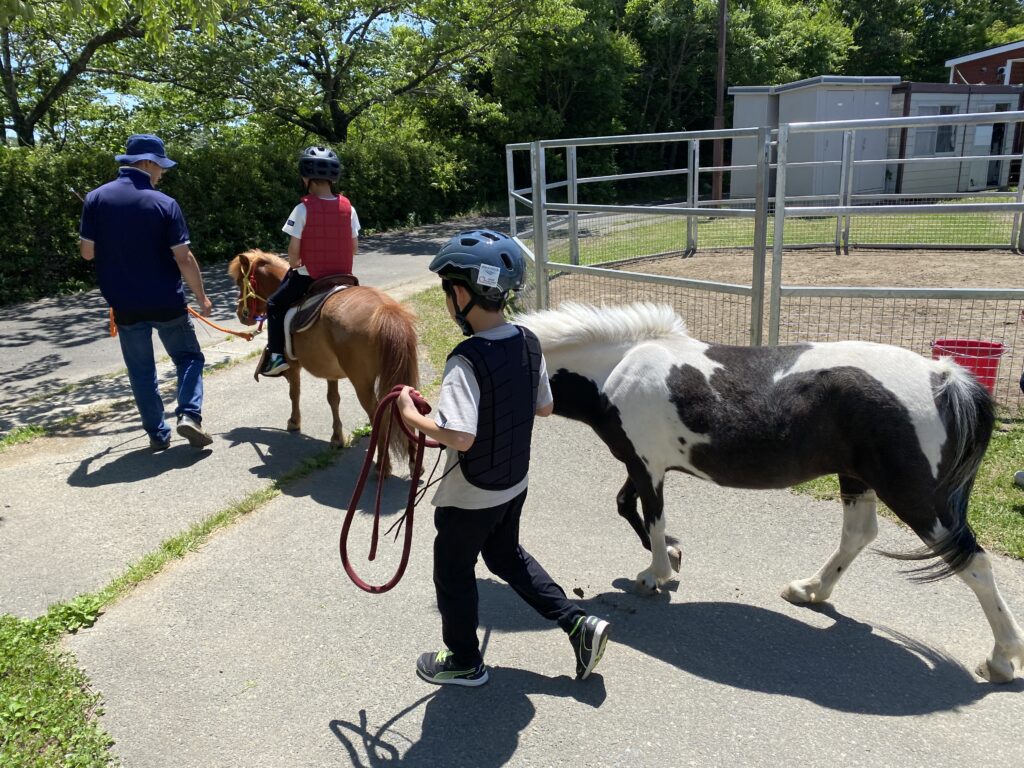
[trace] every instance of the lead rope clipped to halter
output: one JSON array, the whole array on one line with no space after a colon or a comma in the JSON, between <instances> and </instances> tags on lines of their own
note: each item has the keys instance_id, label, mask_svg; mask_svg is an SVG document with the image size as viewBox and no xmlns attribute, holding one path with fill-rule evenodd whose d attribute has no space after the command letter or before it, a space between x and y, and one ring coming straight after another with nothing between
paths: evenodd
<instances>
[{"instance_id":1,"label":"lead rope clipped to halter","mask_svg":"<svg viewBox=\"0 0 1024 768\"><path fill-rule=\"evenodd\" d=\"M264 320L260 319L258 328L255 333L238 331L223 327L214 323L203 316L190 306L185 306L188 313L215 329L244 339L247 341L252 341L254 337L262 332ZM113 308L109 308L109 321L110 337L117 337L118 331Z\"/></svg>"},{"instance_id":2,"label":"lead rope clipped to halter","mask_svg":"<svg viewBox=\"0 0 1024 768\"><path fill-rule=\"evenodd\" d=\"M425 447L440 448L441 444L420 432L414 435L409 429L400 415L397 401L405 385L396 385L378 404L373 417L370 444L350 501L339 539L339 550L344 569L354 584L362 590L374 594L385 593L395 586L403 576L410 558L415 507L417 502L417 481L421 474ZM348 538L352 522L375 456L382 423L390 407L392 413L382 440L386 450L390 442L391 431L396 421L410 440L416 443L413 471L406 510L396 523L391 526L385 535L398 526L395 536L396 540L403 525L405 526L402 556L397 570L390 580L380 585L371 585L357 574L348 556ZM374 518L369 556L371 562L375 559L379 534L380 511L383 482L378 480L375 503ZM424 415L431 411L429 403L413 393L412 398L418 411Z\"/></svg>"}]
</instances>

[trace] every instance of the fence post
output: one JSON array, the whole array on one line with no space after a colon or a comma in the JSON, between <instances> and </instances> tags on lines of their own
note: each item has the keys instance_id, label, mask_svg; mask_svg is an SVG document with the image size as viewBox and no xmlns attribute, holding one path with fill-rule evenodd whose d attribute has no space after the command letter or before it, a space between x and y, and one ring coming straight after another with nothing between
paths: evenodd
<instances>
[{"instance_id":1,"label":"fence post","mask_svg":"<svg viewBox=\"0 0 1024 768\"><path fill-rule=\"evenodd\" d=\"M1020 213L1015 212L1013 218L1011 231L1010 244L1011 250L1018 253L1024 250L1024 227L1022 224ZM1024 198L1024 165L1024 152L1022 152L1018 174L1018 180L1016 198L1016 203L1021 203Z\"/></svg>"},{"instance_id":2,"label":"fence post","mask_svg":"<svg viewBox=\"0 0 1024 768\"><path fill-rule=\"evenodd\" d=\"M777 148L777 163L775 197L772 272L770 290L769 345L774 346L778 345L781 310L781 293L783 246L784 242L786 169L788 157L789 124L781 124L778 129Z\"/></svg>"},{"instance_id":3,"label":"fence post","mask_svg":"<svg viewBox=\"0 0 1024 768\"><path fill-rule=\"evenodd\" d=\"M544 151L540 141L530 143L533 214L533 238L536 273L537 309L549 309L549 302L547 280L547 242L546 219L546 176Z\"/></svg>"},{"instance_id":4,"label":"fence post","mask_svg":"<svg viewBox=\"0 0 1024 768\"><path fill-rule=\"evenodd\" d=\"M510 236L517 237L518 233L517 224L517 205L513 195L515 190L514 179L514 167L513 152L511 148L506 147L506 163L507 191L509 211L509 224Z\"/></svg>"},{"instance_id":5,"label":"fence post","mask_svg":"<svg viewBox=\"0 0 1024 768\"><path fill-rule=\"evenodd\" d=\"M849 161L852 154L852 131L846 130L843 134L842 150L838 194L838 207L847 205L848 176L850 169ZM840 213L837 217L834 246L836 255L841 253L842 236L844 231L845 213Z\"/></svg>"},{"instance_id":6,"label":"fence post","mask_svg":"<svg viewBox=\"0 0 1024 768\"><path fill-rule=\"evenodd\" d=\"M764 126L758 127L755 186L755 202L753 258L751 285L751 317L750 342L752 346L762 346L765 276L768 203L767 199L770 192L770 172L771 128Z\"/></svg>"},{"instance_id":7,"label":"fence post","mask_svg":"<svg viewBox=\"0 0 1024 768\"><path fill-rule=\"evenodd\" d=\"M687 207L694 208L699 207L699 187L698 183L699 169L699 140L691 139L688 146L688 162ZM696 251L698 243L698 222L696 217L692 215L687 215L687 250L689 255Z\"/></svg>"},{"instance_id":8,"label":"fence post","mask_svg":"<svg viewBox=\"0 0 1024 768\"><path fill-rule=\"evenodd\" d=\"M567 148L567 203L572 204L578 203L577 176L577 147L573 145ZM579 247L578 212L570 211L568 215L570 264L579 265Z\"/></svg>"},{"instance_id":9,"label":"fence post","mask_svg":"<svg viewBox=\"0 0 1024 768\"><path fill-rule=\"evenodd\" d=\"M846 197L846 203L847 207L852 207L852 198L854 186L855 167L856 159L856 130L851 130L851 143L848 167ZM850 249L849 247L852 218L852 213L847 213L846 218L843 235L843 253L849 255Z\"/></svg>"}]
</instances>

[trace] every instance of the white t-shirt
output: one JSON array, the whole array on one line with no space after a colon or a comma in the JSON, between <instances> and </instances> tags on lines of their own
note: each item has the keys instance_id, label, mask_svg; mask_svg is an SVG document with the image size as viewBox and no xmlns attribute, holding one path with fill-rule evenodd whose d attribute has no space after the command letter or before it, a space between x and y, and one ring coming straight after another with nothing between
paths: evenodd
<instances>
[{"instance_id":1,"label":"white t-shirt","mask_svg":"<svg viewBox=\"0 0 1024 768\"><path fill-rule=\"evenodd\" d=\"M296 205L282 229L286 233L301 240L306 218L306 208L303 202ZM361 227L356 210L353 205L351 209L351 230L353 241L358 238ZM308 275L305 265L296 270L301 274ZM321 196L320 199L329 200L337 200L337 196Z\"/></svg>"},{"instance_id":2,"label":"white t-shirt","mask_svg":"<svg viewBox=\"0 0 1024 768\"><path fill-rule=\"evenodd\" d=\"M435 422L439 427L477 435L480 389L471 364L463 356L454 356L447 362L437 405ZM432 499L433 506L451 506L467 509L485 509L503 504L515 498L528 487L528 476L511 488L500 490L485 490L472 485L465 477L458 463L458 451L447 447L443 477ZM542 354L540 364L535 408L542 408L553 402L545 361ZM493 340L509 338L520 332L515 325L505 324L474 335L478 337Z\"/></svg>"}]
</instances>

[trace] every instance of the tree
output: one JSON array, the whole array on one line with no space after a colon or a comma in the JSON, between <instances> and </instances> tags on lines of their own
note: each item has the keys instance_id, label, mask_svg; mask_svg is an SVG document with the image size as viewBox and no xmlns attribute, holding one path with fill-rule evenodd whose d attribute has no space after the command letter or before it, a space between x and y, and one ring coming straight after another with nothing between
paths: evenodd
<instances>
[{"instance_id":1,"label":"tree","mask_svg":"<svg viewBox=\"0 0 1024 768\"><path fill-rule=\"evenodd\" d=\"M45 125L53 110L65 100L71 98L85 86L90 98L79 101L78 109L96 98L95 89L90 90L83 80L91 61L98 51L128 38L141 36L140 17L126 14L108 23L103 21L88 9L72 17L66 13L62 2L35 0L31 17L18 17L0 29L0 81L3 87L3 107L0 111L4 131L11 130L21 146L35 146L38 128Z\"/></svg>"},{"instance_id":2,"label":"tree","mask_svg":"<svg viewBox=\"0 0 1024 768\"><path fill-rule=\"evenodd\" d=\"M491 70L491 92L509 119L503 143L545 138L556 138L621 132L625 124L626 94L632 84L642 59L636 44L616 23L624 4L619 0L577 0L576 5L583 13L562 18L558 24L524 37L497 57Z\"/></svg>"},{"instance_id":3,"label":"tree","mask_svg":"<svg viewBox=\"0 0 1024 768\"><path fill-rule=\"evenodd\" d=\"M409 0L380 5L359 0L343 0L326 5L317 0L259 1L250 5L245 16L220 26L216 41L202 41L190 32L177 36L175 56L163 59L142 73L144 78L245 107L249 116L274 119L331 143L344 143L354 121L374 108L402 98L429 97L445 84L458 84L470 69L486 64L530 24L543 24L564 6L562 0Z\"/></svg>"},{"instance_id":4,"label":"tree","mask_svg":"<svg viewBox=\"0 0 1024 768\"><path fill-rule=\"evenodd\" d=\"M108 24L127 13L145 20L146 37L154 44L164 42L177 24L186 21L200 28L211 30L221 18L223 12L236 7L238 0L130 0L60 0L59 4L47 0L0 0L0 28L7 27L19 19L31 20L37 12L49 13L55 5L61 7L67 16L76 16L85 12Z\"/></svg>"}]
</instances>

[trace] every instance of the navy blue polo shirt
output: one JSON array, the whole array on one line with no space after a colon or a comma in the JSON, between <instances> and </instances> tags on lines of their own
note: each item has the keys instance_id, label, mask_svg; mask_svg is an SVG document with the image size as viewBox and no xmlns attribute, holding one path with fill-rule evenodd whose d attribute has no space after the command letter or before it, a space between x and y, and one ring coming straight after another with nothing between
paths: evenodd
<instances>
[{"instance_id":1,"label":"navy blue polo shirt","mask_svg":"<svg viewBox=\"0 0 1024 768\"><path fill-rule=\"evenodd\" d=\"M154 189L148 174L136 168L122 167L116 179L93 190L86 197L80 225L80 238L94 243L98 284L104 297L120 320L153 320L169 319L184 313L186 304L181 274L170 248L189 242L189 233L180 207L174 199Z\"/></svg>"}]
</instances>

